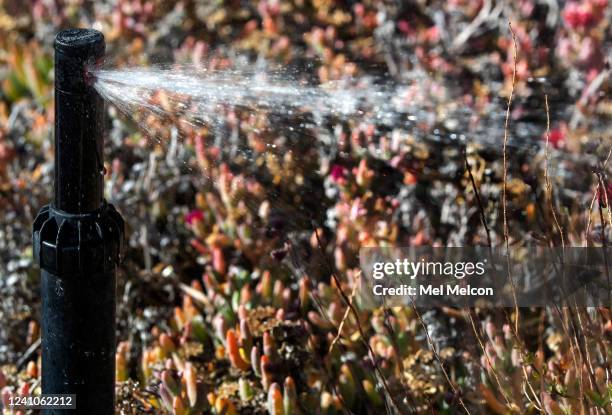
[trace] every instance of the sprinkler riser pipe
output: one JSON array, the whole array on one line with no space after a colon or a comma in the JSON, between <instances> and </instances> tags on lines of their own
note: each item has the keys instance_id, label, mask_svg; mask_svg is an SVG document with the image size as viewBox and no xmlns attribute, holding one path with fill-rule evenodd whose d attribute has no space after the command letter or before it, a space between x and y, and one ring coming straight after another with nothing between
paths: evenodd
<instances>
[{"instance_id":1,"label":"sprinkler riser pipe","mask_svg":"<svg viewBox=\"0 0 612 415\"><path fill-rule=\"evenodd\" d=\"M74 94L60 91L56 89L55 104L56 111L55 136L55 165L63 168L56 168L54 186L54 207L67 213L83 213L92 212L101 208L103 203L103 178L104 174L103 155L103 140L102 136L104 112L104 104L102 98L93 90L78 94Z\"/></svg>"},{"instance_id":2,"label":"sprinkler riser pipe","mask_svg":"<svg viewBox=\"0 0 612 415\"><path fill-rule=\"evenodd\" d=\"M110 320L115 321L115 272L90 275L86 278L66 279L43 270L41 284L42 293L47 293L42 296L42 394L76 394L76 414L113 414L115 405L115 325L103 321ZM65 410L46 410L45 415L66 414ZM102 324L91 324L97 320Z\"/></svg>"},{"instance_id":3,"label":"sprinkler riser pipe","mask_svg":"<svg viewBox=\"0 0 612 415\"><path fill-rule=\"evenodd\" d=\"M41 209L33 225L33 250L35 259L41 266L42 328L42 394L76 394L76 414L110 415L114 413L116 324L115 323L117 266L123 249L124 222L118 212L103 200L103 135L104 103L87 78L87 68L104 55L104 38L100 32L83 29L69 29L58 34L55 43L55 178L53 203ZM43 410L46 415L65 413L65 410Z\"/></svg>"}]
</instances>

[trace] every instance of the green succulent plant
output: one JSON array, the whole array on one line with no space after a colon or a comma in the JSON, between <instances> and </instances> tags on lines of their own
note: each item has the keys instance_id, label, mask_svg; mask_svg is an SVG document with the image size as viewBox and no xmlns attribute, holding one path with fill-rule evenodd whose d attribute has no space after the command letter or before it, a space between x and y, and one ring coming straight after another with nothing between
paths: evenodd
<instances>
[{"instance_id":1,"label":"green succulent plant","mask_svg":"<svg viewBox=\"0 0 612 415\"><path fill-rule=\"evenodd\" d=\"M39 45L35 42L31 42L26 45L17 44L12 46L6 58L8 69L7 77L2 81L2 91L5 98L8 102L12 103L16 102L25 97L32 97L39 105L44 106L50 102L51 96L51 88L53 80L53 62L51 58L43 52Z\"/></svg>"}]
</instances>

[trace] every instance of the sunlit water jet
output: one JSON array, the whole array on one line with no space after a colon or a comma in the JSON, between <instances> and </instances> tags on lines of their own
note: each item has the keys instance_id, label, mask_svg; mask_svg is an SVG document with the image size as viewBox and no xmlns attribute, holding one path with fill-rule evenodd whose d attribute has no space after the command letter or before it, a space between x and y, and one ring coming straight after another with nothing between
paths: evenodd
<instances>
[{"instance_id":1,"label":"sunlit water jet","mask_svg":"<svg viewBox=\"0 0 612 415\"><path fill-rule=\"evenodd\" d=\"M442 140L448 140L471 138L490 145L500 146L489 141L501 136L498 125L487 122L503 114L503 108L497 108L493 105L478 114L461 103L453 103L453 97L425 75L420 74L413 77L410 83L402 85L381 83L369 78L333 82L315 86L307 84L302 77L287 73L269 71L257 72L238 70L208 71L187 66L169 67L146 68L104 69L94 71L96 89L108 100L129 116L142 109L150 111L158 116L178 115L192 125L204 125L214 128L226 122L218 113L228 106L249 110L263 110L276 114L291 115L298 111L311 113L319 126L329 117L342 120L356 117L363 121L393 128L397 127L407 130L425 126L431 127L431 137ZM165 103L155 99L163 91ZM440 131L441 125L447 131L447 138ZM481 130L485 126L489 126L489 131ZM439 108L444 101L445 108ZM494 128L497 134L491 134Z\"/></svg>"},{"instance_id":2,"label":"sunlit water jet","mask_svg":"<svg viewBox=\"0 0 612 415\"><path fill-rule=\"evenodd\" d=\"M474 142L496 149L501 149L503 117L506 109L494 103L478 112L455 100L450 88L443 87L424 74L413 74L409 83L401 85L378 82L368 77L327 83L322 85L311 85L304 81L304 76L276 71L215 70L208 71L188 66L144 68L103 69L94 71L95 85L100 94L130 117L139 111L145 110L164 118L177 116L192 126L204 126L215 130L227 121L219 114L229 107L255 112L260 110L279 115L311 114L316 128L330 119L340 121L351 119L392 129L399 128L426 139L443 141ZM511 147L537 144L542 133L540 126L521 125L519 137L512 137ZM289 128L312 128L313 124L300 124Z\"/></svg>"}]
</instances>

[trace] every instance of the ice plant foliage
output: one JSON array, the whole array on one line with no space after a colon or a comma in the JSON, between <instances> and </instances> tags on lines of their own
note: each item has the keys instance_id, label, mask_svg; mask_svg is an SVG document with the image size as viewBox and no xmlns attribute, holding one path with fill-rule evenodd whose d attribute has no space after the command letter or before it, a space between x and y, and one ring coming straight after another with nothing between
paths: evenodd
<instances>
[{"instance_id":1,"label":"ice plant foliage","mask_svg":"<svg viewBox=\"0 0 612 415\"><path fill-rule=\"evenodd\" d=\"M32 277L28 235L32 213L47 201L52 162L48 148L52 114L50 55L41 40L61 27L95 25L105 33L112 57L102 68L88 68L97 89L109 102L106 179L108 197L129 220L129 251L120 277L116 366L118 413L217 414L541 413L610 413L610 342L612 319L609 308L518 310L458 309L363 309L351 295L360 277L358 255L360 247L503 244L501 203L503 175L501 152L506 98L515 86L508 134L507 215L510 244L528 251L533 245L600 246L610 243L610 114L609 79L610 5L607 0L392 2L374 0L342 2L328 0L232 2L104 0L91 7L64 1L13 2L0 10L0 217L6 218L0 229L0 313L5 324L0 332L0 396L5 405L11 394L40 393L35 281ZM511 20L518 47L516 62L507 20ZM550 132L546 133L545 93L550 99Z\"/></svg>"}]
</instances>

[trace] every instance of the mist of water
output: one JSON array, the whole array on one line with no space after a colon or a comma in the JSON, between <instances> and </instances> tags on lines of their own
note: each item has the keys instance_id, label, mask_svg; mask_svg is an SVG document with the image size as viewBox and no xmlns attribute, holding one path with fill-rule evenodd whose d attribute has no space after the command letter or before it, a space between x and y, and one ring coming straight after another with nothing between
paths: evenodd
<instances>
[{"instance_id":1,"label":"mist of water","mask_svg":"<svg viewBox=\"0 0 612 415\"><path fill-rule=\"evenodd\" d=\"M206 71L190 67L180 67L162 68L147 68L111 70L100 70L95 72L96 81L95 86L105 98L125 109L135 106L147 108L157 113L161 109L151 103L151 97L155 92L164 91L172 93L171 100L175 110L183 112L189 111L188 116L214 122L210 114L223 105L266 108L278 112L296 108L321 111L331 114L348 114L356 110L360 101L365 98L379 104L385 102L390 96L380 91L363 90L342 90L338 84L330 85L331 90L306 85L294 79L288 79L279 74L269 73L252 73L234 70L214 71ZM186 109L185 100L189 100L191 106Z\"/></svg>"},{"instance_id":2,"label":"mist of water","mask_svg":"<svg viewBox=\"0 0 612 415\"><path fill-rule=\"evenodd\" d=\"M492 106L477 113L458 102L454 102L448 88L420 73L412 74L404 84L382 82L366 77L317 85L308 84L302 75L279 71L220 70L209 71L190 66L158 66L142 68L102 69L94 71L95 87L101 95L130 117L143 110L162 118L177 117L193 126L220 127L225 121L220 114L229 107L250 111L260 111L280 115L293 115L297 113L310 113L317 127L330 119L338 121L352 119L360 123L369 123L393 129L401 128L415 135L423 135L438 140L474 140L492 147L502 147L500 142L503 108ZM309 128L313 125L299 125L292 128Z\"/></svg>"},{"instance_id":3,"label":"mist of water","mask_svg":"<svg viewBox=\"0 0 612 415\"><path fill-rule=\"evenodd\" d=\"M502 99L482 105L478 108L464 103L465 93L456 84L432 79L424 72L404 74L402 82L376 79L367 76L322 84L308 83L308 74L279 70L234 69L206 70L199 66L158 66L94 70L95 87L101 95L129 117L133 118L156 139L146 122L146 117L135 115L147 113L167 123L183 123L195 128L203 126L222 137L229 109L255 114L262 111L276 116L293 117L292 125L277 127L287 127L296 134L312 134L314 129L324 128L351 120L353 125L362 127L368 125L383 128L387 131L399 130L418 139L459 146L474 143L491 151L501 153L506 102ZM544 123L523 122L511 121L510 148L524 148L535 152L543 146ZM552 113L551 119L562 117L562 113ZM303 122L295 120L306 114L310 117L302 117Z\"/></svg>"}]
</instances>

